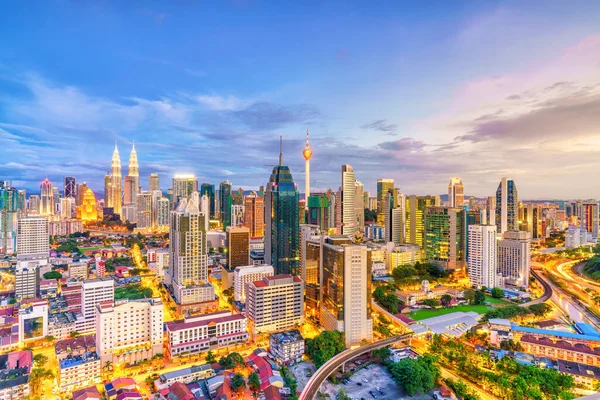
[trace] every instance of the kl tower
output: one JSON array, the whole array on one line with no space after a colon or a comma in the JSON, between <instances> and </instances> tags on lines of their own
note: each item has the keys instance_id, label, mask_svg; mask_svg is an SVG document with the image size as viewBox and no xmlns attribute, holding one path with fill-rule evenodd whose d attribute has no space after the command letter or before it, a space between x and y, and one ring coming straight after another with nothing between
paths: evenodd
<instances>
[{"instance_id":1,"label":"kl tower","mask_svg":"<svg viewBox=\"0 0 600 400\"><path fill-rule=\"evenodd\" d=\"M308 209L308 198L310 195L310 160L312 156L312 151L309 144L308 131L307 129L306 136L306 144L302 154L306 161L305 170L305 208Z\"/></svg>"}]
</instances>

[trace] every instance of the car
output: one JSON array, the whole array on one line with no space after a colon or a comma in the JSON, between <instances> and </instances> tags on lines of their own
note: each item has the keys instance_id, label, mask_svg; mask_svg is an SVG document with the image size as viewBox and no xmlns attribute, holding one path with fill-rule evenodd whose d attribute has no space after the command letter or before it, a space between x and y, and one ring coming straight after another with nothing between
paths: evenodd
<instances>
[{"instance_id":1,"label":"car","mask_svg":"<svg viewBox=\"0 0 600 400\"><path fill-rule=\"evenodd\" d=\"M359 386L360 386L364 385L360 382L357 382L358 387Z\"/></svg>"},{"instance_id":2,"label":"car","mask_svg":"<svg viewBox=\"0 0 600 400\"><path fill-rule=\"evenodd\" d=\"M362 378L362 380L364 383L368 383L370 381L366 378Z\"/></svg>"},{"instance_id":3,"label":"car","mask_svg":"<svg viewBox=\"0 0 600 400\"><path fill-rule=\"evenodd\" d=\"M377 395L373 392L371 391L369 392L374 399L378 398L377 397Z\"/></svg>"}]
</instances>

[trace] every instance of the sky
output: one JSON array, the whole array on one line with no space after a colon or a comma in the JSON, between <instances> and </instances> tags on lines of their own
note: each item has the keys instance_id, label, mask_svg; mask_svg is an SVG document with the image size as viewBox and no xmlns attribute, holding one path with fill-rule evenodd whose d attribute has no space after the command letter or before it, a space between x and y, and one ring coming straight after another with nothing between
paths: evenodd
<instances>
[{"instance_id":1,"label":"sky","mask_svg":"<svg viewBox=\"0 0 600 400\"><path fill-rule=\"evenodd\" d=\"M308 129L312 148L311 187L337 189L341 182L341 164L349 164L373 196L378 178L392 178L405 194L442 194L453 176L462 178L466 195L493 196L502 176L514 178L521 199L597 198L600 180L600 1L439 1L423 2L305 1L297 2L228 0L217 2L189 1L40 1L3 3L0 15L0 117L0 179L12 180L14 186L36 193L45 177L59 185L67 174L88 183L100 198L116 141L119 147L124 176L133 141L139 156L141 183L146 189L148 174L158 172L163 190L169 187L173 174L194 173L202 184L230 180L235 188L251 189L266 184L279 152L279 134L284 136L283 163L289 165L301 191L304 186L304 160L301 154Z\"/></svg>"}]
</instances>

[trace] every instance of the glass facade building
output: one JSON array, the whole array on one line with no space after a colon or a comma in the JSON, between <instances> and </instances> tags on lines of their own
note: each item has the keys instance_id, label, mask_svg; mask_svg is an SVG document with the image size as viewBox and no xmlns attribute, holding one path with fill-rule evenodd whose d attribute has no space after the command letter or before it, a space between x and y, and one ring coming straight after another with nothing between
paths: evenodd
<instances>
[{"instance_id":1,"label":"glass facade building","mask_svg":"<svg viewBox=\"0 0 600 400\"><path fill-rule=\"evenodd\" d=\"M232 188L231 182L225 181L220 184L219 191L220 217L224 231L228 226L231 226L231 216L232 196L231 192Z\"/></svg>"},{"instance_id":2,"label":"glass facade building","mask_svg":"<svg viewBox=\"0 0 600 400\"><path fill-rule=\"evenodd\" d=\"M207 195L209 199L209 210L210 218L213 219L215 218L215 189L214 185L206 183L201 184L201 191L200 196Z\"/></svg>"}]
</instances>

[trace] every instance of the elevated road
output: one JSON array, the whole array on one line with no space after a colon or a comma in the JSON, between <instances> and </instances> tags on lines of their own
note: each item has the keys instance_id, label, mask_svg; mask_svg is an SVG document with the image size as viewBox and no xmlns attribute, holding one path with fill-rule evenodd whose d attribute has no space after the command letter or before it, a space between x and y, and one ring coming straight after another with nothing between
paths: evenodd
<instances>
[{"instance_id":1,"label":"elevated road","mask_svg":"<svg viewBox=\"0 0 600 400\"><path fill-rule=\"evenodd\" d=\"M522 304L523 306L527 306L540 303L543 303L551 299L553 293L552 288L535 270L531 269L530 272L533 277L541 284L544 290L543 295L536 299L526 303Z\"/></svg>"},{"instance_id":2,"label":"elevated road","mask_svg":"<svg viewBox=\"0 0 600 400\"><path fill-rule=\"evenodd\" d=\"M316 395L320 387L327 378L345 363L363 354L380 348L385 347L397 342L411 338L413 334L404 334L359 347L354 349L349 349L337 355L321 366L314 374L309 381L300 395L299 400L312 400L316 398Z\"/></svg>"}]
</instances>

